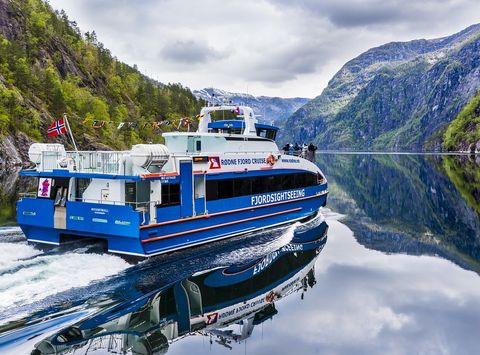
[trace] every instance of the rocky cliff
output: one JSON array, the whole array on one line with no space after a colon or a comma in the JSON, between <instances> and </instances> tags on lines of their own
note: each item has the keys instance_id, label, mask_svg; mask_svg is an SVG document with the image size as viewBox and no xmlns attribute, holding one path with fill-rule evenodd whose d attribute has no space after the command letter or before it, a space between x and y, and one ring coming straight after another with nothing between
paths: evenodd
<instances>
[{"instance_id":1,"label":"rocky cliff","mask_svg":"<svg viewBox=\"0 0 480 355\"><path fill-rule=\"evenodd\" d=\"M408 150L441 149L442 131L448 123L453 120L464 106L476 93L480 85L480 25L474 25L452 36L431 40L417 40L409 42L395 42L371 49L345 64L329 83L326 89L318 96L294 113L286 122L287 127L293 127L288 138L293 141L314 141L323 149L382 150Z\"/></svg>"}]
</instances>

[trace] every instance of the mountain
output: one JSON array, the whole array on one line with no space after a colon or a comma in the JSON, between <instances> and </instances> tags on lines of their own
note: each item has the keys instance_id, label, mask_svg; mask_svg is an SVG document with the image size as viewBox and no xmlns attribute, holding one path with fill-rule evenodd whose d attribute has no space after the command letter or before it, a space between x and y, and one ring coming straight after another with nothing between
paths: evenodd
<instances>
[{"instance_id":1,"label":"mountain","mask_svg":"<svg viewBox=\"0 0 480 355\"><path fill-rule=\"evenodd\" d=\"M97 40L95 32L82 34L74 21L70 21L64 11L54 11L45 0L0 0L0 167L3 172L6 167L20 164L26 160L26 151L31 141L44 141L68 143L65 137L47 140L45 132L50 123L62 117L63 113L67 113L80 148L123 149L137 142L160 142L159 130L147 129L136 129L135 127L153 127L152 122L171 121L183 116L190 116L197 113L201 105L188 88L183 87L179 84L162 84L147 77L133 67L119 61ZM128 127L117 129L119 123L126 121L134 123ZM93 128L93 121L103 122L101 128Z\"/></svg>"},{"instance_id":2,"label":"mountain","mask_svg":"<svg viewBox=\"0 0 480 355\"><path fill-rule=\"evenodd\" d=\"M287 119L286 125L291 128L288 139L292 141L308 141L313 140L321 147L326 149L379 150L411 150L440 149L444 131L447 124L452 121L480 87L480 25L476 24L452 36L430 40L416 40L408 42L393 42L369 50L345 64L330 81L322 94L312 100Z\"/></svg>"},{"instance_id":3,"label":"mountain","mask_svg":"<svg viewBox=\"0 0 480 355\"><path fill-rule=\"evenodd\" d=\"M254 96L249 94L239 93L233 93L213 88L203 88L205 89L193 90L193 93L199 100L219 104L223 103L224 101L236 104L243 104L252 107L255 113L262 116L258 120L279 125L294 112L307 103L311 99L298 97L294 98L286 98L262 96Z\"/></svg>"}]
</instances>

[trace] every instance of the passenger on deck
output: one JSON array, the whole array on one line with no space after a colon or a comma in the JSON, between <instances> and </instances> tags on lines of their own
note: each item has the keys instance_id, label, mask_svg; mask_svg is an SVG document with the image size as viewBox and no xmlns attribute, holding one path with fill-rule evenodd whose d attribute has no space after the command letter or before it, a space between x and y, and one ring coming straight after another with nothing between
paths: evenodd
<instances>
[{"instance_id":1,"label":"passenger on deck","mask_svg":"<svg viewBox=\"0 0 480 355\"><path fill-rule=\"evenodd\" d=\"M303 143L302 146L301 157L306 159L308 150L308 145L305 143Z\"/></svg>"},{"instance_id":2,"label":"passenger on deck","mask_svg":"<svg viewBox=\"0 0 480 355\"><path fill-rule=\"evenodd\" d=\"M301 152L301 148L298 143L295 143L294 150L294 152L295 150L294 155L299 156Z\"/></svg>"},{"instance_id":3,"label":"passenger on deck","mask_svg":"<svg viewBox=\"0 0 480 355\"><path fill-rule=\"evenodd\" d=\"M289 147L289 153L287 154L294 155L294 147L290 142Z\"/></svg>"},{"instance_id":4,"label":"passenger on deck","mask_svg":"<svg viewBox=\"0 0 480 355\"><path fill-rule=\"evenodd\" d=\"M317 150L317 146L313 145L313 143L310 143L308 147L307 155L307 159L312 162L315 162L315 151Z\"/></svg>"}]
</instances>

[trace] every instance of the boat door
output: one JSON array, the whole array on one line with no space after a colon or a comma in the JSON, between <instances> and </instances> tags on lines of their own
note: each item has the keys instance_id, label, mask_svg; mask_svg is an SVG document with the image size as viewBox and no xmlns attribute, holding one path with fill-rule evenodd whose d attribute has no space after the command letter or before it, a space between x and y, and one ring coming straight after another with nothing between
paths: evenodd
<instances>
[{"instance_id":1,"label":"boat door","mask_svg":"<svg viewBox=\"0 0 480 355\"><path fill-rule=\"evenodd\" d=\"M66 204L68 197L69 186L70 178L55 178L53 186L54 206L54 228L59 229L66 229Z\"/></svg>"},{"instance_id":2,"label":"boat door","mask_svg":"<svg viewBox=\"0 0 480 355\"><path fill-rule=\"evenodd\" d=\"M205 193L206 185L206 174L198 174L194 175L194 190L195 212L196 215L204 214L207 212L206 207L206 197L205 199L206 191Z\"/></svg>"},{"instance_id":3,"label":"boat door","mask_svg":"<svg viewBox=\"0 0 480 355\"><path fill-rule=\"evenodd\" d=\"M180 160L179 164L180 168L180 188L181 200L180 198L181 206L181 218L193 216L194 212L193 197L193 171L192 160Z\"/></svg>"}]
</instances>

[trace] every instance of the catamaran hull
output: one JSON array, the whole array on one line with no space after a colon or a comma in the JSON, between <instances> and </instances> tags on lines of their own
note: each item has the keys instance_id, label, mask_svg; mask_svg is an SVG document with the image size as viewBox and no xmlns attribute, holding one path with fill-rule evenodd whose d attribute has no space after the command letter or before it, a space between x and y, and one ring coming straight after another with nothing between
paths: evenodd
<instances>
[{"instance_id":1,"label":"catamaran hull","mask_svg":"<svg viewBox=\"0 0 480 355\"><path fill-rule=\"evenodd\" d=\"M309 188L305 197L293 200L254 206L242 207L186 218L142 225L143 216L128 206L67 202L66 211L66 228L55 228L54 207L51 200L46 200L23 198L17 204L18 222L29 242L58 245L65 236L96 238L106 240L109 252L138 256L147 257L195 246L261 230L291 223L311 217L317 213L320 207L326 204L327 194L326 185L321 190ZM236 207L232 201L231 206Z\"/></svg>"}]
</instances>

